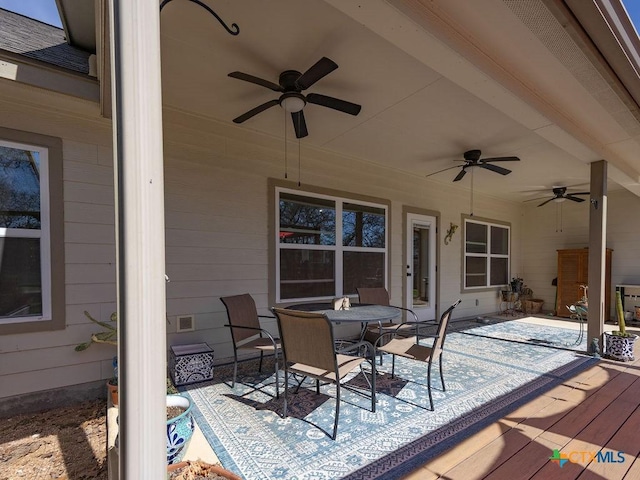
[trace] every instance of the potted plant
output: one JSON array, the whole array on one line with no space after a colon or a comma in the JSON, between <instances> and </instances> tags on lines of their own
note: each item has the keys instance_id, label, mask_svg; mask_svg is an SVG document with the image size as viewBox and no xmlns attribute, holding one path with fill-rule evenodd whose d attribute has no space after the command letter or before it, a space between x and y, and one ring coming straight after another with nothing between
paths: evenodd
<instances>
[{"instance_id":1,"label":"potted plant","mask_svg":"<svg viewBox=\"0 0 640 480\"><path fill-rule=\"evenodd\" d=\"M542 311L542 307L544 303L544 299L533 298L533 290L525 284L521 289L521 293L520 297L522 304L522 308L525 314L538 314Z\"/></svg>"},{"instance_id":2,"label":"potted plant","mask_svg":"<svg viewBox=\"0 0 640 480\"><path fill-rule=\"evenodd\" d=\"M168 377L167 379L167 463L171 464L181 459L185 449L194 431L195 425L191 412L193 405L191 399L180 394ZM86 310L85 315L88 319L105 329L101 332L92 334L89 341L76 346L75 351L84 351L95 343L99 343L117 346L117 312L111 314L109 322L102 322L92 317ZM109 390L113 404L118 406L118 372L117 357L113 357L114 377L106 383Z\"/></svg>"},{"instance_id":3,"label":"potted plant","mask_svg":"<svg viewBox=\"0 0 640 480\"><path fill-rule=\"evenodd\" d=\"M117 347L117 315L115 311L111 314L109 322L103 322L94 318L86 311L84 311L85 316L90 320L105 329L104 331L92 334L89 341L76 345L75 350L79 352L88 349L92 344L97 343L112 345ZM107 381L107 386L113 405L118 405L118 379L117 356L114 356L112 362L113 363L114 377Z\"/></svg>"},{"instance_id":4,"label":"potted plant","mask_svg":"<svg viewBox=\"0 0 640 480\"><path fill-rule=\"evenodd\" d=\"M195 422L192 414L193 402L189 397L178 394L168 394L166 398L167 412L167 462L169 465L179 462L184 455L187 446L193 434L195 427Z\"/></svg>"},{"instance_id":5,"label":"potted plant","mask_svg":"<svg viewBox=\"0 0 640 480\"><path fill-rule=\"evenodd\" d=\"M634 361L634 344L638 337L636 334L627 333L620 291L616 291L616 311L618 319L619 330L604 333L605 345L605 357L611 359L622 361Z\"/></svg>"}]
</instances>

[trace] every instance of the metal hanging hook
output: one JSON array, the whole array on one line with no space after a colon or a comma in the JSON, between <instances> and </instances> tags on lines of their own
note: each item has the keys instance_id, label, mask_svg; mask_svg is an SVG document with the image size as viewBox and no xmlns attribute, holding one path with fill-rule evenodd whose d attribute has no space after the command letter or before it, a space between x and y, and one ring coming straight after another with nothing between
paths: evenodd
<instances>
[{"instance_id":1,"label":"metal hanging hook","mask_svg":"<svg viewBox=\"0 0 640 480\"><path fill-rule=\"evenodd\" d=\"M212 14L225 29L228 33L235 36L239 34L239 27L236 23L232 23L230 29L227 25L214 10L210 8L210 7L199 0L187 0L198 5L202 7ZM163 0L160 5L160 10L161 12L165 5L173 0Z\"/></svg>"}]
</instances>

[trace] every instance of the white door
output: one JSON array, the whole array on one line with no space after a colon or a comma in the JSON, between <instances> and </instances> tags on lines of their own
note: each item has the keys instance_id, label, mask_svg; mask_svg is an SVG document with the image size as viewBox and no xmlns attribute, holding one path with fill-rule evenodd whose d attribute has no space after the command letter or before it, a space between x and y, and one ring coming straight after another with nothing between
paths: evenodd
<instances>
[{"instance_id":1,"label":"white door","mask_svg":"<svg viewBox=\"0 0 640 480\"><path fill-rule=\"evenodd\" d=\"M406 305L415 312L420 320L430 320L435 319L436 265L436 217L407 213L407 226L406 239L407 243L405 263L406 267L406 290L407 294Z\"/></svg>"}]
</instances>

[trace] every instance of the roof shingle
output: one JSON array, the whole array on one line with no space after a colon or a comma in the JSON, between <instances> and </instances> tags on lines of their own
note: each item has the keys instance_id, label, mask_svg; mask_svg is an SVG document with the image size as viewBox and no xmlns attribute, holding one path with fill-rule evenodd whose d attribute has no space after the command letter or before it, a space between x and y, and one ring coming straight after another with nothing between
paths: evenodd
<instances>
[{"instance_id":1,"label":"roof shingle","mask_svg":"<svg viewBox=\"0 0 640 480\"><path fill-rule=\"evenodd\" d=\"M0 49L54 65L77 72L85 74L89 73L89 60L90 53L68 45L65 40L64 30L4 9L0 8Z\"/></svg>"}]
</instances>

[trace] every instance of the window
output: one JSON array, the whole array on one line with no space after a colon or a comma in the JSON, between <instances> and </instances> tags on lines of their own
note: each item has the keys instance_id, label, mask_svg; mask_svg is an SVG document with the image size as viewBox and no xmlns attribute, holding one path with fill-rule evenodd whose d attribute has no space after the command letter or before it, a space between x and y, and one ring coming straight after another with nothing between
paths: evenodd
<instances>
[{"instance_id":1,"label":"window","mask_svg":"<svg viewBox=\"0 0 640 480\"><path fill-rule=\"evenodd\" d=\"M356 295L358 287L385 286L387 258L387 206L365 202L356 201L325 195L306 193L276 188L276 229L278 236L276 243L276 302L332 298L344 295Z\"/></svg>"},{"instance_id":2,"label":"window","mask_svg":"<svg viewBox=\"0 0 640 480\"><path fill-rule=\"evenodd\" d=\"M56 219L56 225L62 224L62 185L61 145L58 139L36 135L31 136L44 141L38 145L12 141L12 137L25 138L30 135L6 129L0 129L0 333L15 333L64 327L64 255L61 250L56 256L56 260L52 261L52 244L62 250L62 228L51 242L52 217ZM50 195L51 179L51 150L57 161L53 176L60 184L54 194ZM59 212L51 216L52 198ZM54 286L53 268L56 282L61 281L61 285ZM54 309L54 298L60 300L57 305Z\"/></svg>"},{"instance_id":3,"label":"window","mask_svg":"<svg viewBox=\"0 0 640 480\"><path fill-rule=\"evenodd\" d=\"M509 278L510 256L510 226L495 224L488 221L480 221L466 218L464 222L464 262L463 267L464 289L475 289L506 285Z\"/></svg>"}]
</instances>

